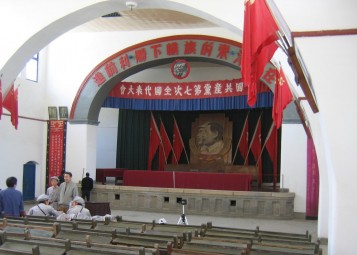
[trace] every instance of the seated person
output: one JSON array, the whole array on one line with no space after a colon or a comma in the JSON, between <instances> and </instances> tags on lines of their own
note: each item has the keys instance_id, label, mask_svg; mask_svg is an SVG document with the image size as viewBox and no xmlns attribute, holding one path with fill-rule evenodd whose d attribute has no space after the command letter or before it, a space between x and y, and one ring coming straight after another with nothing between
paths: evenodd
<instances>
[{"instance_id":1,"label":"seated person","mask_svg":"<svg viewBox=\"0 0 357 255\"><path fill-rule=\"evenodd\" d=\"M39 216L53 216L58 217L61 213L57 211L51 206L49 204L49 198L47 195L43 194L37 198L37 200L38 204L29 209L28 214L28 215Z\"/></svg>"},{"instance_id":2,"label":"seated person","mask_svg":"<svg viewBox=\"0 0 357 255\"><path fill-rule=\"evenodd\" d=\"M79 196L76 196L71 203L71 207L68 209L67 214L71 216L71 219L84 219L91 220L91 215L88 209L85 208L85 203L83 198Z\"/></svg>"}]
</instances>

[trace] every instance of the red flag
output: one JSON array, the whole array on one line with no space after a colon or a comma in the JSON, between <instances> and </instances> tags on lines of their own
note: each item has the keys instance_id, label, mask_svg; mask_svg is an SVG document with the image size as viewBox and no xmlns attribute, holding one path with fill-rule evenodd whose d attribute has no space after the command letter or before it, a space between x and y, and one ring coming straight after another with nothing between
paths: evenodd
<instances>
[{"instance_id":1,"label":"red flag","mask_svg":"<svg viewBox=\"0 0 357 255\"><path fill-rule=\"evenodd\" d=\"M3 107L8 110L11 114L11 121L16 130L18 126L18 88L14 89L14 85L13 83L3 102Z\"/></svg>"},{"instance_id":2,"label":"red flag","mask_svg":"<svg viewBox=\"0 0 357 255\"><path fill-rule=\"evenodd\" d=\"M238 146L241 156L245 159L248 153L248 118L249 114L247 114L246 118L241 135Z\"/></svg>"},{"instance_id":3,"label":"red flag","mask_svg":"<svg viewBox=\"0 0 357 255\"><path fill-rule=\"evenodd\" d=\"M156 122L152 113L151 112L150 127L150 140L149 144L148 161L148 170L151 170L152 162L152 161L159 146L161 140L159 131L157 127Z\"/></svg>"},{"instance_id":4,"label":"red flag","mask_svg":"<svg viewBox=\"0 0 357 255\"><path fill-rule=\"evenodd\" d=\"M278 38L276 34L278 28L269 10L265 0L257 0L253 1L245 1L244 28L243 35L242 58L241 68L242 70L242 77L244 86L248 87L248 99L247 103L252 106L256 103L256 85L262 74L264 68L274 54L278 46L274 43Z\"/></svg>"},{"instance_id":5,"label":"red flag","mask_svg":"<svg viewBox=\"0 0 357 255\"><path fill-rule=\"evenodd\" d=\"M175 118L174 119L173 138L173 152L172 163L177 165L180 158L184 148L184 144L182 138L178 125Z\"/></svg>"},{"instance_id":6,"label":"red flag","mask_svg":"<svg viewBox=\"0 0 357 255\"><path fill-rule=\"evenodd\" d=\"M0 78L0 120L3 112L2 111L3 106L2 99L2 82Z\"/></svg>"},{"instance_id":7,"label":"red flag","mask_svg":"<svg viewBox=\"0 0 357 255\"><path fill-rule=\"evenodd\" d=\"M256 161L258 160L261 152L261 122L259 117L258 121L257 126L255 130L254 135L252 139L253 139L252 141L251 150Z\"/></svg>"},{"instance_id":8,"label":"red flag","mask_svg":"<svg viewBox=\"0 0 357 255\"><path fill-rule=\"evenodd\" d=\"M271 130L266 139L265 146L271 159L273 163L273 178L274 188L275 188L277 181L277 157L277 130L276 126L272 123L272 125Z\"/></svg>"},{"instance_id":9,"label":"red flag","mask_svg":"<svg viewBox=\"0 0 357 255\"><path fill-rule=\"evenodd\" d=\"M272 113L272 117L277 129L279 129L282 123L283 111L292 100L293 97L288 84L284 73L282 69L277 69L276 72L276 81L274 93L274 99Z\"/></svg>"},{"instance_id":10,"label":"red flag","mask_svg":"<svg viewBox=\"0 0 357 255\"><path fill-rule=\"evenodd\" d=\"M261 117L260 115L253 137L253 139L251 143L251 150L254 157L256 161L256 165L258 166L258 173L259 171L258 178L258 182L259 186L261 185L262 181L262 167L260 155L261 153Z\"/></svg>"},{"instance_id":11,"label":"red flag","mask_svg":"<svg viewBox=\"0 0 357 255\"><path fill-rule=\"evenodd\" d=\"M167 164L167 159L170 153L172 148L171 143L164 126L162 120L160 121L160 126L161 144L159 151L159 170L163 171L164 169L165 164Z\"/></svg>"}]
</instances>

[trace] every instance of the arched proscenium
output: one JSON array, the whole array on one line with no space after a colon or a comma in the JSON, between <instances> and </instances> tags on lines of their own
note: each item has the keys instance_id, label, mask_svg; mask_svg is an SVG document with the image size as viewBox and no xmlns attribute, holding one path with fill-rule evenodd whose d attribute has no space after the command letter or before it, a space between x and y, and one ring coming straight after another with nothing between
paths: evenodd
<instances>
[{"instance_id":1,"label":"arched proscenium","mask_svg":"<svg viewBox=\"0 0 357 255\"><path fill-rule=\"evenodd\" d=\"M127 77L145 69L165 64L170 63L177 59L182 58L192 62L195 61L209 62L219 64L240 70L241 44L231 40L217 37L198 35L180 35L160 38L144 42L127 48L107 58L93 69L86 78L82 84L76 96L71 109L70 118L70 123L87 124L97 125L98 121L99 112L106 97L112 88ZM270 75L272 66L268 64L262 77L263 82L270 86L275 82L275 77Z\"/></svg>"}]
</instances>

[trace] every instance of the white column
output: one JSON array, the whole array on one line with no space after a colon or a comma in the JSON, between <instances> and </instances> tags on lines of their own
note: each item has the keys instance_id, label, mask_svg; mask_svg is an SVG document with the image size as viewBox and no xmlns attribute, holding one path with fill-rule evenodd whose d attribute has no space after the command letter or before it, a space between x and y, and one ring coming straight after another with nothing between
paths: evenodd
<instances>
[{"instance_id":1,"label":"white column","mask_svg":"<svg viewBox=\"0 0 357 255\"><path fill-rule=\"evenodd\" d=\"M92 125L80 124L70 124L69 122L67 132L67 139L66 162L66 171L70 171L73 175L72 179L75 183L82 179L86 172L89 172L91 177L95 180L96 164L96 136L97 126Z\"/></svg>"}]
</instances>

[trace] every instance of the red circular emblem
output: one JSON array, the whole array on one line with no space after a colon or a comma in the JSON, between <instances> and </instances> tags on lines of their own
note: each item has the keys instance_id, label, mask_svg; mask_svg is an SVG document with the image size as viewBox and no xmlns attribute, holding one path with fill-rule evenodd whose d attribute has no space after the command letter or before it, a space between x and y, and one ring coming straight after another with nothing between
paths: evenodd
<instances>
[{"instance_id":1,"label":"red circular emblem","mask_svg":"<svg viewBox=\"0 0 357 255\"><path fill-rule=\"evenodd\" d=\"M173 62L171 66L171 71L173 76L178 79L182 79L186 78L189 75L190 71L190 66L188 62L187 61L178 59Z\"/></svg>"}]
</instances>

